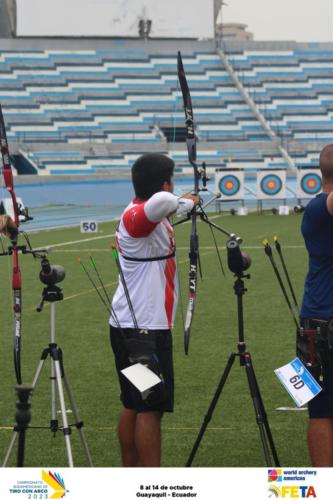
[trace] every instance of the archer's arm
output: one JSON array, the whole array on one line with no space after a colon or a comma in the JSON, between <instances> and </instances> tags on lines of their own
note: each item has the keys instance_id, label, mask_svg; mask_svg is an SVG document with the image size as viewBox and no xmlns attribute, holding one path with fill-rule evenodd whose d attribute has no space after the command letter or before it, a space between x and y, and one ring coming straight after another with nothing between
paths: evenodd
<instances>
[{"instance_id":1,"label":"archer's arm","mask_svg":"<svg viewBox=\"0 0 333 500\"><path fill-rule=\"evenodd\" d=\"M177 212L189 212L193 207L195 202L189 198L182 198L178 197L173 194L166 191L160 191L162 192L155 193L149 200L134 206L127 210L123 216L123 222L128 233L133 237L139 238L148 236L164 218Z\"/></svg>"},{"instance_id":2,"label":"archer's arm","mask_svg":"<svg viewBox=\"0 0 333 500\"><path fill-rule=\"evenodd\" d=\"M333 214L333 191L331 191L328 196L326 202L328 211L332 216Z\"/></svg>"},{"instance_id":3,"label":"archer's arm","mask_svg":"<svg viewBox=\"0 0 333 500\"><path fill-rule=\"evenodd\" d=\"M160 222L166 217L171 215L175 213L179 213L188 212L192 210L193 206L199 202L199 198L193 195L187 195L183 197L178 197L171 193L164 191L154 194L146 203L144 209L146 214L150 221L156 222Z\"/></svg>"}]
</instances>

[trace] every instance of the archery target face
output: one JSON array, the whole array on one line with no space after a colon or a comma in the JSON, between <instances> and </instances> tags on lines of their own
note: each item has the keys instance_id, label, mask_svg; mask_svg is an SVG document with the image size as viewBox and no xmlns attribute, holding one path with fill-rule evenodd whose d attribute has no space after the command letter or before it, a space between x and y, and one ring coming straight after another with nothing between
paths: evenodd
<instances>
[{"instance_id":1,"label":"archery target face","mask_svg":"<svg viewBox=\"0 0 333 500\"><path fill-rule=\"evenodd\" d=\"M230 200L239 200L244 198L244 173L239 171L233 171L228 169L228 172L220 171L216 171L215 182L215 186L216 192L220 192L223 198Z\"/></svg>"},{"instance_id":2,"label":"archery target face","mask_svg":"<svg viewBox=\"0 0 333 500\"><path fill-rule=\"evenodd\" d=\"M312 197L316 195L321 192L322 188L322 183L321 172L318 170L313 170L299 169L297 177L297 196L300 198L307 198Z\"/></svg>"},{"instance_id":3,"label":"archery target face","mask_svg":"<svg viewBox=\"0 0 333 500\"><path fill-rule=\"evenodd\" d=\"M286 179L286 171L271 171L269 172L265 171L261 171L257 173L257 199L282 199L286 197L285 187Z\"/></svg>"}]
</instances>

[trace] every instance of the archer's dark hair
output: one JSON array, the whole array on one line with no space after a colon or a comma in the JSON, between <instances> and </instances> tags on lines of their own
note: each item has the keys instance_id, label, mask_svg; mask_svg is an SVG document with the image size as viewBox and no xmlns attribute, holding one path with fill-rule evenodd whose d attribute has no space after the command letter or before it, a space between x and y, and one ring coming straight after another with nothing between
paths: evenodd
<instances>
[{"instance_id":1,"label":"archer's dark hair","mask_svg":"<svg viewBox=\"0 0 333 500\"><path fill-rule=\"evenodd\" d=\"M132 180L135 193L137 198L144 199L148 199L154 194L160 191L165 181L170 182L174 169L174 164L173 160L166 156L160 154L150 153L140 156L135 162L132 167Z\"/></svg>"}]
</instances>

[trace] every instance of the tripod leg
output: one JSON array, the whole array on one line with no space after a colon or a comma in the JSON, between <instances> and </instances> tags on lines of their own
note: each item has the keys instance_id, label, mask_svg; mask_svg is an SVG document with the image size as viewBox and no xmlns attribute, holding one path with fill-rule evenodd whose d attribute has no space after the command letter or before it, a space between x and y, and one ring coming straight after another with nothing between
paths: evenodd
<instances>
[{"instance_id":1,"label":"tripod leg","mask_svg":"<svg viewBox=\"0 0 333 500\"><path fill-rule=\"evenodd\" d=\"M49 350L48 348L43 351L41 359L37 367L34 378L32 383L32 387L34 390L36 386L41 372L45 362L47 356L49 352ZM44 355L46 351L46 355L44 357Z\"/></svg>"},{"instance_id":2,"label":"tripod leg","mask_svg":"<svg viewBox=\"0 0 333 500\"><path fill-rule=\"evenodd\" d=\"M277 454L268 422L267 417L261 396L259 388L252 363L251 357L249 353L244 353L246 372L252 400L253 404L262 444L266 463L266 466L273 466L271 465L279 466L279 462ZM271 457L273 457L274 463L273 465Z\"/></svg>"},{"instance_id":3,"label":"tripod leg","mask_svg":"<svg viewBox=\"0 0 333 500\"><path fill-rule=\"evenodd\" d=\"M210 405L207 413L205 417L202 425L189 457L186 463L186 467L190 467L192 463L196 453L204 434L207 427L211 419L212 415L225 384L230 371L236 357L236 353L232 353L229 358L226 366L219 383L212 401Z\"/></svg>"},{"instance_id":4,"label":"tripod leg","mask_svg":"<svg viewBox=\"0 0 333 500\"><path fill-rule=\"evenodd\" d=\"M69 466L74 468L70 439L71 430L69 426L68 427L68 422L66 412L65 402L62 384L62 376L60 367L59 354L59 349L53 349L52 354L54 361L56 379L58 390L59 399L61 411L63 424L63 431L65 439L66 446Z\"/></svg>"},{"instance_id":5,"label":"tripod leg","mask_svg":"<svg viewBox=\"0 0 333 500\"><path fill-rule=\"evenodd\" d=\"M59 425L57 416L56 393L56 385L57 383L55 369L55 365L53 360L51 356L50 363L50 371L51 393L51 419L50 423L51 433L52 431L54 436L59 429Z\"/></svg>"},{"instance_id":6,"label":"tripod leg","mask_svg":"<svg viewBox=\"0 0 333 500\"><path fill-rule=\"evenodd\" d=\"M51 356L51 377L50 375L51 383L51 417L50 426L51 432L56 433L59 428L58 423L56 411L56 381L53 361ZM51 352L53 346L51 343L50 346L43 350L40 362L37 368L32 384L33 389L35 389L40 375L46 360L46 359Z\"/></svg>"},{"instance_id":7,"label":"tripod leg","mask_svg":"<svg viewBox=\"0 0 333 500\"><path fill-rule=\"evenodd\" d=\"M252 360L250 366L251 377L253 381L254 385L254 390L258 396L258 401L262 418L264 424L267 437L269 443L275 466L280 468L280 463L275 446L271 430L269 426L267 415L261 395L256 375L253 367Z\"/></svg>"},{"instance_id":8,"label":"tripod leg","mask_svg":"<svg viewBox=\"0 0 333 500\"><path fill-rule=\"evenodd\" d=\"M6 467L11 454L13 450L14 446L17 436L17 430L16 432L14 428L14 431L10 444L6 453L6 455L2 464L2 467Z\"/></svg>"},{"instance_id":9,"label":"tripod leg","mask_svg":"<svg viewBox=\"0 0 333 500\"><path fill-rule=\"evenodd\" d=\"M88 462L91 467L93 467L93 463L84 434L83 427L83 423L80 419L78 409L75 403L73 393L64 369L64 366L62 366L63 370L63 378L66 390L73 414L75 423L78 430L83 448Z\"/></svg>"}]
</instances>

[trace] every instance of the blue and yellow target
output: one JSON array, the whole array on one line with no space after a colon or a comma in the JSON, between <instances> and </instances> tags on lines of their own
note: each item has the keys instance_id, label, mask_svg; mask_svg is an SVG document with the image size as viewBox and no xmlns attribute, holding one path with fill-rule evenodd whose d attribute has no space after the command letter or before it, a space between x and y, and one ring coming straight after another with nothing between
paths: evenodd
<instances>
[{"instance_id":1,"label":"blue and yellow target","mask_svg":"<svg viewBox=\"0 0 333 500\"><path fill-rule=\"evenodd\" d=\"M315 173L308 173L303 176L300 183L302 191L307 194L314 195L321 191L322 185L321 176Z\"/></svg>"},{"instance_id":2,"label":"blue and yellow target","mask_svg":"<svg viewBox=\"0 0 333 500\"><path fill-rule=\"evenodd\" d=\"M234 175L229 175L231 174L223 176L219 181L218 186L220 192L225 196L233 196L239 192L240 188L241 185L239 179Z\"/></svg>"},{"instance_id":3,"label":"blue and yellow target","mask_svg":"<svg viewBox=\"0 0 333 500\"><path fill-rule=\"evenodd\" d=\"M278 194L281 190L283 186L282 180L281 179L278 175L272 174L268 174L261 179L260 184L260 188L265 195L270 196L274 196Z\"/></svg>"}]
</instances>

